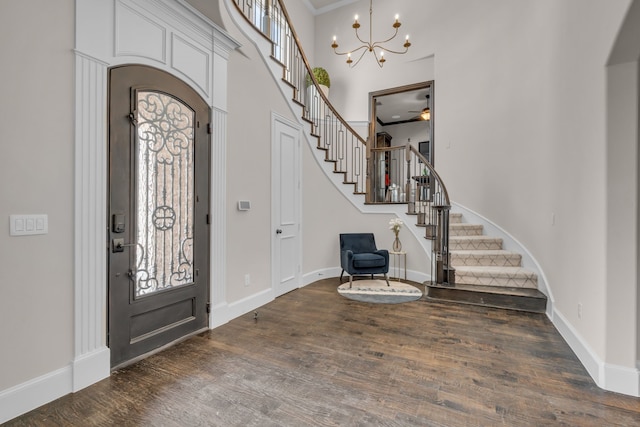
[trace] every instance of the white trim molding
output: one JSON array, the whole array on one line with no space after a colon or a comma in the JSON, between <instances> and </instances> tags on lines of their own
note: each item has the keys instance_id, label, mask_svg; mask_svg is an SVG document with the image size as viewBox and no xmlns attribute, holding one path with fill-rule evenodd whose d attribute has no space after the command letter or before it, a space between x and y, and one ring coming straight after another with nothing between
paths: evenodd
<instances>
[{"instance_id":1,"label":"white trim molding","mask_svg":"<svg viewBox=\"0 0 640 427\"><path fill-rule=\"evenodd\" d=\"M0 424L10 420L33 409L50 402L68 393L72 392L72 366L66 366L64 367L0 392Z\"/></svg>"},{"instance_id":2,"label":"white trim molding","mask_svg":"<svg viewBox=\"0 0 640 427\"><path fill-rule=\"evenodd\" d=\"M107 123L107 84L109 67L126 64L149 65L170 73L186 82L203 97L212 109L213 168L217 177L225 177L227 63L229 56L239 45L227 33L182 0L76 0L75 128L74 247L74 359L68 366L0 392L0 422L8 420L71 392L76 392L110 375L110 351L106 344L107 324L107 184L108 180ZM225 301L224 247L225 211L226 204L223 180L216 181L212 193L214 225L211 234L212 260L211 297Z\"/></svg>"},{"instance_id":3,"label":"white trim molding","mask_svg":"<svg viewBox=\"0 0 640 427\"><path fill-rule=\"evenodd\" d=\"M559 311L554 310L550 319L560 334L578 358L597 385L606 390L636 397L640 397L640 369L636 368L630 368L606 363L600 359L590 346L584 341L580 335Z\"/></svg>"},{"instance_id":4,"label":"white trim molding","mask_svg":"<svg viewBox=\"0 0 640 427\"><path fill-rule=\"evenodd\" d=\"M212 108L211 129L212 127L211 146L211 205L210 210L211 218L210 235L215 237L211 241L210 279L212 283L210 294L211 310L209 321L209 327L214 328L228 322L231 318L229 314L226 293L226 199L227 195L226 191L227 183L226 179L227 139L227 112L216 108Z\"/></svg>"},{"instance_id":5,"label":"white trim molding","mask_svg":"<svg viewBox=\"0 0 640 427\"><path fill-rule=\"evenodd\" d=\"M106 298L107 278L105 241L106 237L107 169L107 64L89 56L76 52L76 89L75 152L75 237L74 268L75 310L74 323L75 346L73 368L78 368L78 374L73 374L73 391L79 390L108 376L110 369L108 356L106 360L106 365L96 366L92 363L92 370L84 369L87 355L109 352L106 346ZM104 356L97 359L104 362Z\"/></svg>"}]
</instances>

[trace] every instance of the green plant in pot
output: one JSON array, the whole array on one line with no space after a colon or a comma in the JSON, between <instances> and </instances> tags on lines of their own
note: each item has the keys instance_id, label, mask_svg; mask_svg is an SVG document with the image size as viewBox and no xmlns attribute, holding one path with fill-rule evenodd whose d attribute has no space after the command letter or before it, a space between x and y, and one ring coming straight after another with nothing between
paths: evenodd
<instances>
[{"instance_id":1,"label":"green plant in pot","mask_svg":"<svg viewBox=\"0 0 640 427\"><path fill-rule=\"evenodd\" d=\"M324 68L320 67L314 67L312 70L314 76L319 85L323 85L329 88L331 84L330 79L328 72ZM307 77L307 84L308 86L312 85L312 81L310 77Z\"/></svg>"}]
</instances>

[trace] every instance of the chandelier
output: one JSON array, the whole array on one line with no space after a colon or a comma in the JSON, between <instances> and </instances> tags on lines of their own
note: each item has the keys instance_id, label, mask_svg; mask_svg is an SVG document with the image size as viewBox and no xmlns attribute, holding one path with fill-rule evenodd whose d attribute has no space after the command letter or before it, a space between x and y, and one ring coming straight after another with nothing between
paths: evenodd
<instances>
[{"instance_id":1,"label":"chandelier","mask_svg":"<svg viewBox=\"0 0 640 427\"><path fill-rule=\"evenodd\" d=\"M403 45L405 51L397 51L384 47L383 44L389 42L397 36L398 30L401 25L398 19L399 15L395 14L395 21L392 26L395 30L392 36L385 40L373 42L372 31L372 0L370 0L369 21L369 40L366 41L361 38L358 32L360 25L358 21L358 15L355 15L355 19L352 28L354 28L356 37L363 44L354 50L343 52L336 51L338 47L336 35L333 37L333 41L331 45L336 55L347 55L346 63L352 68L358 64L366 52L371 52L374 56L377 64L382 68L386 59L383 57L385 52L396 54L405 54L411 45L408 34ZM355 64L352 58L352 53L363 51L355 62Z\"/></svg>"}]
</instances>

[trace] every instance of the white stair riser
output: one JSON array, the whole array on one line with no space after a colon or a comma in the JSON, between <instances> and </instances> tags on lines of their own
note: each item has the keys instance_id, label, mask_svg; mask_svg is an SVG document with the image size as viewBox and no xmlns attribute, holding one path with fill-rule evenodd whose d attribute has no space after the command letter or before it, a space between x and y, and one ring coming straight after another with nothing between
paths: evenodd
<instances>
[{"instance_id":1,"label":"white stair riser","mask_svg":"<svg viewBox=\"0 0 640 427\"><path fill-rule=\"evenodd\" d=\"M498 250L502 249L502 245L503 241L499 238L494 238L488 237L480 239L465 238L464 236L456 237L450 236L450 240L449 243L451 251L458 250Z\"/></svg>"},{"instance_id":2,"label":"white stair riser","mask_svg":"<svg viewBox=\"0 0 640 427\"><path fill-rule=\"evenodd\" d=\"M502 287L537 288L537 276L525 275L497 275L499 274L490 275L478 274L474 272L463 272L456 269L456 282L471 285L480 285Z\"/></svg>"},{"instance_id":3,"label":"white stair riser","mask_svg":"<svg viewBox=\"0 0 640 427\"><path fill-rule=\"evenodd\" d=\"M451 263L454 267L459 266L494 266L517 267L521 266L521 260L522 258L520 254L513 253L499 254L484 253L474 254L459 254L454 251L451 251Z\"/></svg>"},{"instance_id":4,"label":"white stair riser","mask_svg":"<svg viewBox=\"0 0 640 427\"><path fill-rule=\"evenodd\" d=\"M482 235L483 233L483 225L460 223L461 224L451 223L449 229L450 236L461 236Z\"/></svg>"}]
</instances>

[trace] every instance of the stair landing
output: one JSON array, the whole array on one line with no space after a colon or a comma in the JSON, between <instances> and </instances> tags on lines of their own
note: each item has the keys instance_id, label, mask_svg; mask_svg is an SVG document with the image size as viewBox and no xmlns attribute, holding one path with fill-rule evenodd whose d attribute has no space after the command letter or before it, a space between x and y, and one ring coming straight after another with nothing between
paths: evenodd
<instances>
[{"instance_id":1,"label":"stair landing","mask_svg":"<svg viewBox=\"0 0 640 427\"><path fill-rule=\"evenodd\" d=\"M536 289L474 285L460 284L449 286L432 285L426 284L426 298L431 300L446 301L497 308L540 313L544 313L546 309L546 304L547 300L546 296Z\"/></svg>"}]
</instances>

